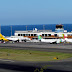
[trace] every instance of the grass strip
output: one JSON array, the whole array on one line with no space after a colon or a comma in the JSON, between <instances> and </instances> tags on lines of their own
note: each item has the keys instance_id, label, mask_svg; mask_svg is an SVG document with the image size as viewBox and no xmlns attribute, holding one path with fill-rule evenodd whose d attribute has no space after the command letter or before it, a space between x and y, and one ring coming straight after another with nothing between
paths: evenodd
<instances>
[{"instance_id":1,"label":"grass strip","mask_svg":"<svg viewBox=\"0 0 72 72\"><path fill-rule=\"evenodd\" d=\"M54 52L49 52L39 51L25 50L9 49L0 49L0 58L3 59L9 59L13 60L26 61L47 61L60 60L72 57L72 53L68 54L70 53L66 53ZM55 59L55 57L56 57L56 58ZM56 59L57 58L59 59Z\"/></svg>"}]
</instances>

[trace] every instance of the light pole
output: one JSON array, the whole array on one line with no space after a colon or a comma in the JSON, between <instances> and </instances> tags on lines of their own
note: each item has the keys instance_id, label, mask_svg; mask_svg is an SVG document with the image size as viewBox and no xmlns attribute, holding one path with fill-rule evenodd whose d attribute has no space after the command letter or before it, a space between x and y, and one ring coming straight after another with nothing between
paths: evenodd
<instances>
[{"instance_id":1,"label":"light pole","mask_svg":"<svg viewBox=\"0 0 72 72\"><path fill-rule=\"evenodd\" d=\"M45 29L45 25L43 25L43 32Z\"/></svg>"},{"instance_id":2,"label":"light pole","mask_svg":"<svg viewBox=\"0 0 72 72\"><path fill-rule=\"evenodd\" d=\"M26 27L26 32L27 30L27 25Z\"/></svg>"},{"instance_id":3,"label":"light pole","mask_svg":"<svg viewBox=\"0 0 72 72\"><path fill-rule=\"evenodd\" d=\"M12 35L12 25L11 27L11 37Z\"/></svg>"},{"instance_id":4,"label":"light pole","mask_svg":"<svg viewBox=\"0 0 72 72\"><path fill-rule=\"evenodd\" d=\"M45 39L45 25L43 25L43 27L44 37Z\"/></svg>"},{"instance_id":5,"label":"light pole","mask_svg":"<svg viewBox=\"0 0 72 72\"><path fill-rule=\"evenodd\" d=\"M1 32L1 23L0 25L0 34Z\"/></svg>"}]
</instances>

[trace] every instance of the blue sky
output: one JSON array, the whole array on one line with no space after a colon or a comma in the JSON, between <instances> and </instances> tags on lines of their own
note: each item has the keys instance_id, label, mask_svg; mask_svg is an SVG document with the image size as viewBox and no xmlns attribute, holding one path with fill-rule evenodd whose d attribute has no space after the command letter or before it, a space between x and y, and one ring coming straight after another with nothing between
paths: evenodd
<instances>
[{"instance_id":1,"label":"blue sky","mask_svg":"<svg viewBox=\"0 0 72 72\"><path fill-rule=\"evenodd\" d=\"M60 24L58 23L67 24L72 24L72 0L0 0L0 24L3 25L19 25L34 24Z\"/></svg>"}]
</instances>

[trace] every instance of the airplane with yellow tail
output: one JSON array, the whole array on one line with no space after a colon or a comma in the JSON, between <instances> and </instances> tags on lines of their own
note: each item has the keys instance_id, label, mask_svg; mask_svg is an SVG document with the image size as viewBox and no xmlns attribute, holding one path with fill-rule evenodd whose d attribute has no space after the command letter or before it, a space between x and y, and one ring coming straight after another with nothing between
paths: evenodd
<instances>
[{"instance_id":1,"label":"airplane with yellow tail","mask_svg":"<svg viewBox=\"0 0 72 72\"><path fill-rule=\"evenodd\" d=\"M12 37L14 36L8 37L5 38L0 32L0 40L3 41L10 41L14 42L18 41L19 42L25 40L29 40L29 38L23 37L14 37L16 36Z\"/></svg>"},{"instance_id":2,"label":"airplane with yellow tail","mask_svg":"<svg viewBox=\"0 0 72 72\"><path fill-rule=\"evenodd\" d=\"M18 40L18 38L7 37L5 38L0 32L0 41L13 41L13 42Z\"/></svg>"}]
</instances>

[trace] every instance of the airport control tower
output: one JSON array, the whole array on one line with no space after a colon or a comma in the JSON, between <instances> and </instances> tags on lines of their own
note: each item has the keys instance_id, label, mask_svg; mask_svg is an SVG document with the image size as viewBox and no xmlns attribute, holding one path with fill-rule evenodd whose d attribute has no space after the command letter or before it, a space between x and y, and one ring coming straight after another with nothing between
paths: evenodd
<instances>
[{"instance_id":1,"label":"airport control tower","mask_svg":"<svg viewBox=\"0 0 72 72\"><path fill-rule=\"evenodd\" d=\"M56 24L55 32L57 33L62 32L60 33L64 32L64 28L62 27L65 27L61 24L57 25Z\"/></svg>"}]
</instances>

